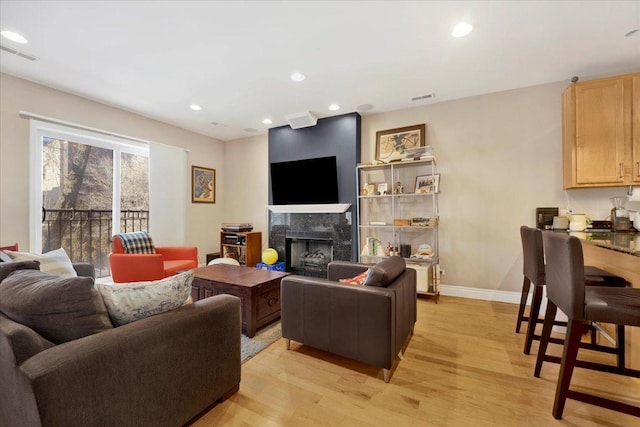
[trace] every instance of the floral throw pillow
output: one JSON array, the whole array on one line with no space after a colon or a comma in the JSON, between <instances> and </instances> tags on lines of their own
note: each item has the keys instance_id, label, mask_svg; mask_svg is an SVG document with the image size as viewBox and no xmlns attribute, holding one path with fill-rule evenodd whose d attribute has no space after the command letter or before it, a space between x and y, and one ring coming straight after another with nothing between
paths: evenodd
<instances>
[{"instance_id":1,"label":"floral throw pillow","mask_svg":"<svg viewBox=\"0 0 640 427\"><path fill-rule=\"evenodd\" d=\"M369 272L368 268L367 270L360 274L352 278L344 279L340 279L339 282L341 283L362 286L364 283L366 279Z\"/></svg>"},{"instance_id":2,"label":"floral throw pillow","mask_svg":"<svg viewBox=\"0 0 640 427\"><path fill-rule=\"evenodd\" d=\"M114 325L119 326L151 316L163 313L178 308L189 299L191 291L191 284L193 280L193 272L192 270L155 281L124 283L97 283L96 286L102 296L108 312Z\"/></svg>"}]
</instances>

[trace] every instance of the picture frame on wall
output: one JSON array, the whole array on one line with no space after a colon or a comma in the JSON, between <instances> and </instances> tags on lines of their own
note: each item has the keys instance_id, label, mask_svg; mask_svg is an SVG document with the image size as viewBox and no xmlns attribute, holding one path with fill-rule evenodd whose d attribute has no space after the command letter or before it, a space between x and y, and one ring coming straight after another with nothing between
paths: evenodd
<instances>
[{"instance_id":1,"label":"picture frame on wall","mask_svg":"<svg viewBox=\"0 0 640 427\"><path fill-rule=\"evenodd\" d=\"M192 166L192 203L215 203L215 169L196 166Z\"/></svg>"},{"instance_id":2,"label":"picture frame on wall","mask_svg":"<svg viewBox=\"0 0 640 427\"><path fill-rule=\"evenodd\" d=\"M414 193L418 194L423 193L421 194L439 193L439 188L440 174L436 174L434 175L422 175L416 176L415 187Z\"/></svg>"},{"instance_id":3,"label":"picture frame on wall","mask_svg":"<svg viewBox=\"0 0 640 427\"><path fill-rule=\"evenodd\" d=\"M406 156L406 150L414 148L426 146L426 124L420 124L409 126L379 131L376 132L376 146L375 159L387 163L393 161L400 160Z\"/></svg>"}]
</instances>

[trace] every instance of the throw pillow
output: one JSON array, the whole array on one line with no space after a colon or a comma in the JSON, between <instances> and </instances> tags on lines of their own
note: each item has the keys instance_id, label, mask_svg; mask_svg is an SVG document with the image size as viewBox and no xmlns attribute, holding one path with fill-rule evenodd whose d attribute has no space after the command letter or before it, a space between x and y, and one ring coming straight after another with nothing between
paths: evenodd
<instances>
[{"instance_id":1,"label":"throw pillow","mask_svg":"<svg viewBox=\"0 0 640 427\"><path fill-rule=\"evenodd\" d=\"M406 265L404 258L396 256L391 256L379 262L370 268L369 273L364 284L366 286L383 287L387 286L405 271Z\"/></svg>"},{"instance_id":2,"label":"throw pillow","mask_svg":"<svg viewBox=\"0 0 640 427\"><path fill-rule=\"evenodd\" d=\"M346 279L339 279L340 283L356 285L363 285L366 279L369 272L368 268L367 270L362 273L359 274L352 278Z\"/></svg>"},{"instance_id":3,"label":"throw pillow","mask_svg":"<svg viewBox=\"0 0 640 427\"><path fill-rule=\"evenodd\" d=\"M40 263L40 270L55 275L67 277L77 277L77 274L64 248L60 248L43 254L37 254L24 252L6 251L13 261L38 260Z\"/></svg>"},{"instance_id":4,"label":"throw pillow","mask_svg":"<svg viewBox=\"0 0 640 427\"><path fill-rule=\"evenodd\" d=\"M186 302L191 293L191 284L193 280L193 271L188 271L156 281L125 283L104 283L96 285L102 296L113 323L118 326L178 308Z\"/></svg>"},{"instance_id":5,"label":"throw pillow","mask_svg":"<svg viewBox=\"0 0 640 427\"><path fill-rule=\"evenodd\" d=\"M0 310L8 317L17 322L29 327L46 339L54 343L59 344L113 328L101 296L95 288L93 279L88 277L62 277L35 270L20 270L14 272L0 284Z\"/></svg>"},{"instance_id":6,"label":"throw pillow","mask_svg":"<svg viewBox=\"0 0 640 427\"><path fill-rule=\"evenodd\" d=\"M11 262L12 260L3 250L1 251L0 252L0 262Z\"/></svg>"},{"instance_id":7,"label":"throw pillow","mask_svg":"<svg viewBox=\"0 0 640 427\"><path fill-rule=\"evenodd\" d=\"M20 261L18 262L6 262L0 263L0 282L1 282L12 273L15 271L28 269L33 270L39 270L39 261Z\"/></svg>"}]
</instances>

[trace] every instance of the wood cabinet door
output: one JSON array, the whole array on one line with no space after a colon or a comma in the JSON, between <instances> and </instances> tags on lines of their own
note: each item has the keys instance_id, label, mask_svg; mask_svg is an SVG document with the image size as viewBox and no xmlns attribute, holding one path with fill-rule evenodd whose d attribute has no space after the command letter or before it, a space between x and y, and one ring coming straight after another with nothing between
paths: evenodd
<instances>
[{"instance_id":1,"label":"wood cabinet door","mask_svg":"<svg viewBox=\"0 0 640 427\"><path fill-rule=\"evenodd\" d=\"M624 96L624 78L612 78L583 83L576 85L576 143L575 147L576 175L576 185L603 184L620 184L624 182L625 129L624 124L625 103Z\"/></svg>"},{"instance_id":2,"label":"wood cabinet door","mask_svg":"<svg viewBox=\"0 0 640 427\"><path fill-rule=\"evenodd\" d=\"M640 186L640 75L633 77L632 88L633 86L632 104L633 108L632 127L632 170L631 175L632 183Z\"/></svg>"}]
</instances>

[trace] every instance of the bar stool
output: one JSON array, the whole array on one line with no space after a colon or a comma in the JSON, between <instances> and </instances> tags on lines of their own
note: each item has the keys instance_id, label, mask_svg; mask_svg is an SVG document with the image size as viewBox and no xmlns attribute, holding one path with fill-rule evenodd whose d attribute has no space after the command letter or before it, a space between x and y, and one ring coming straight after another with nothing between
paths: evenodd
<instances>
[{"instance_id":1,"label":"bar stool","mask_svg":"<svg viewBox=\"0 0 640 427\"><path fill-rule=\"evenodd\" d=\"M525 226L521 226L520 231L523 250L523 269L524 279L515 333L519 333L521 324L524 320L528 322L523 354L529 354L533 340L539 340L540 336L535 334L536 325L544 320L539 319L539 314L545 282L545 265L542 233L539 229ZM623 278L593 266L584 266L584 272L586 285L593 286L626 287L629 283ZM618 354L618 364L624 367L624 345L621 351L610 347L598 346L591 349ZM531 284L534 284L532 303L529 316L525 316L524 312ZM595 347L595 328L592 328L592 343ZM555 321L554 325L567 326L567 322ZM552 338L551 342L562 344L563 340ZM624 340L624 337L618 338Z\"/></svg>"},{"instance_id":2,"label":"bar stool","mask_svg":"<svg viewBox=\"0 0 640 427\"><path fill-rule=\"evenodd\" d=\"M597 286L585 286L584 263L581 243L576 237L550 232L543 232L543 239L547 258L546 271L548 304L534 374L538 378L544 361L554 361L546 353L555 316L559 307L568 317L568 325L560 367L552 415L561 420L566 399L572 399L599 406L640 417L640 407L570 389L570 383L574 367L578 367L640 378L640 371L617 366L577 360L584 323L597 321L622 326L640 326L640 288L616 288Z\"/></svg>"}]
</instances>

